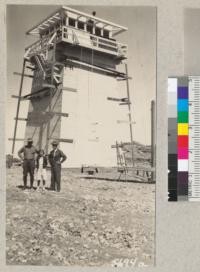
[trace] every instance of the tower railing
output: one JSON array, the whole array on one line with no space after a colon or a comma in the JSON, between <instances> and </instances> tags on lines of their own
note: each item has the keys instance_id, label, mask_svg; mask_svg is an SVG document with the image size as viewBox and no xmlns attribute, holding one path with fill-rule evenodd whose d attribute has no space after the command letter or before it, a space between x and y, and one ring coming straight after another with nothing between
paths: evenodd
<instances>
[{"instance_id":1,"label":"tower railing","mask_svg":"<svg viewBox=\"0 0 200 272\"><path fill-rule=\"evenodd\" d=\"M46 35L37 41L26 48L26 54L25 52L26 57L30 57L36 54L40 54L41 53L46 54L46 52L51 44L52 37L55 38L56 43L63 41L76 45L79 45L88 48L96 49L96 50L110 54L115 56L118 57L126 58L128 47L126 44L120 43L114 40L105 38L103 37L94 35L82 30L77 30L76 28L64 26L62 26L53 33Z\"/></svg>"}]
</instances>

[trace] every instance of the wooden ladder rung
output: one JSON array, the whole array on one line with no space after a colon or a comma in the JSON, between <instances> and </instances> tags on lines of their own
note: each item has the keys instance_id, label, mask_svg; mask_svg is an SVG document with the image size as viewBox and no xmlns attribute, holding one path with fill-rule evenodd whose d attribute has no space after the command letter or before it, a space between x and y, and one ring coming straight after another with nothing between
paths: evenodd
<instances>
[{"instance_id":1,"label":"wooden ladder rung","mask_svg":"<svg viewBox=\"0 0 200 272\"><path fill-rule=\"evenodd\" d=\"M18 98L16 99L21 98L22 98L22 96L12 95L10 96L13 98Z\"/></svg>"},{"instance_id":2,"label":"wooden ladder rung","mask_svg":"<svg viewBox=\"0 0 200 272\"><path fill-rule=\"evenodd\" d=\"M25 67L33 71L37 69L35 67L27 66Z\"/></svg>"},{"instance_id":3,"label":"wooden ladder rung","mask_svg":"<svg viewBox=\"0 0 200 272\"><path fill-rule=\"evenodd\" d=\"M28 118L22 118L18 117L17 119L15 116L14 120L24 121L28 121Z\"/></svg>"},{"instance_id":4,"label":"wooden ladder rung","mask_svg":"<svg viewBox=\"0 0 200 272\"><path fill-rule=\"evenodd\" d=\"M124 103L119 103L119 105L131 105L131 102L122 102Z\"/></svg>"},{"instance_id":5,"label":"wooden ladder rung","mask_svg":"<svg viewBox=\"0 0 200 272\"><path fill-rule=\"evenodd\" d=\"M23 76L22 75L25 77L33 78L33 75L28 74L24 74L17 72L12 73L15 75Z\"/></svg>"},{"instance_id":6,"label":"wooden ladder rung","mask_svg":"<svg viewBox=\"0 0 200 272\"><path fill-rule=\"evenodd\" d=\"M132 79L132 77L125 77L123 78L117 78L118 81L124 81L122 80Z\"/></svg>"},{"instance_id":7,"label":"wooden ladder rung","mask_svg":"<svg viewBox=\"0 0 200 272\"><path fill-rule=\"evenodd\" d=\"M12 138L8 138L9 141L15 141L13 140L18 141L25 141L25 139L23 138L14 138L16 139Z\"/></svg>"}]
</instances>

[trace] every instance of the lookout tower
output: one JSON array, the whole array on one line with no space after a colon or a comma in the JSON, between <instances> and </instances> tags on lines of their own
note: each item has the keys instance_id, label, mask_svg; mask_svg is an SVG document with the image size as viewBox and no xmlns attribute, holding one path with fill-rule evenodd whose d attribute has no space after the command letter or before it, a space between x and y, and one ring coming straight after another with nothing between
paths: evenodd
<instances>
[{"instance_id":1,"label":"lookout tower","mask_svg":"<svg viewBox=\"0 0 200 272\"><path fill-rule=\"evenodd\" d=\"M38 40L25 49L24 59L19 96L15 96L18 100L12 151L14 153L15 144L16 134L18 121L26 121L25 138L32 138L36 146L49 152L52 140L59 140L60 148L67 154L68 158L66 165L70 167L79 167L84 164L93 164L101 166L116 166L116 152L111 146L117 141L130 142L130 128L126 124L123 128L120 124L127 123L131 126L129 93L127 94L128 78L127 69L123 72L118 72L117 67L127 58L127 45L117 42L115 36L127 30L127 28L97 17L95 12L91 15L63 6L45 19L27 31L26 35L35 35ZM23 79L26 75L33 78L31 92L22 96ZM24 100L30 100L27 118L19 117L19 111L20 103ZM119 89L119 81L125 81L124 88Z\"/></svg>"}]
</instances>

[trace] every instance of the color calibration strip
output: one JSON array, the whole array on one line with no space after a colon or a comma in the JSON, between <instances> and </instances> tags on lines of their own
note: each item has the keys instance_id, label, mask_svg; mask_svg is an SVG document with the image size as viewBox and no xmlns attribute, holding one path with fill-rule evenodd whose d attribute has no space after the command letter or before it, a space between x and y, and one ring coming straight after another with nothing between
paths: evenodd
<instances>
[{"instance_id":1,"label":"color calibration strip","mask_svg":"<svg viewBox=\"0 0 200 272\"><path fill-rule=\"evenodd\" d=\"M178 77L177 96L177 133L177 149L178 161L177 184L177 190L178 200L188 200L188 174L189 160L188 139L189 139L188 135L189 123L188 125L189 118L188 113L189 109L188 98L188 77Z\"/></svg>"},{"instance_id":2,"label":"color calibration strip","mask_svg":"<svg viewBox=\"0 0 200 272\"><path fill-rule=\"evenodd\" d=\"M190 76L189 79L189 201L200 201L200 76Z\"/></svg>"},{"instance_id":3,"label":"color calibration strip","mask_svg":"<svg viewBox=\"0 0 200 272\"><path fill-rule=\"evenodd\" d=\"M196 77L187 77L169 78L168 81L168 201L185 201L187 200L192 201L200 200L200 76Z\"/></svg>"},{"instance_id":4,"label":"color calibration strip","mask_svg":"<svg viewBox=\"0 0 200 272\"><path fill-rule=\"evenodd\" d=\"M178 82L177 78L169 78L168 81L168 200L171 201L177 201L177 172L178 168L177 159L177 90Z\"/></svg>"}]
</instances>

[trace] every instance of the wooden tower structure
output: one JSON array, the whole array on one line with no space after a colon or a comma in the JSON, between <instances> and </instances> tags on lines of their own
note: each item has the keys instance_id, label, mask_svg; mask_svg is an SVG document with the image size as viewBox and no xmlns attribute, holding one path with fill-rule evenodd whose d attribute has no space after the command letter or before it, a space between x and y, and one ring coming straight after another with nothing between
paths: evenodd
<instances>
[{"instance_id":1,"label":"wooden tower structure","mask_svg":"<svg viewBox=\"0 0 200 272\"><path fill-rule=\"evenodd\" d=\"M32 138L37 148L44 148L46 152L50 151L52 140L58 140L61 148L68 157L66 167L79 167L83 165L116 166L116 153L110 146L117 141L130 142L130 132L132 142L132 125L129 90L128 82L129 78L126 63L124 72L119 72L118 67L127 57L127 45L118 42L115 37L128 29L124 26L96 17L94 13L90 15L68 7L62 6L52 14L26 32L26 34L37 36L37 41L26 48L24 58L19 95L14 97L18 99L17 111L15 122L12 151L14 153L15 141ZM22 96L23 80L25 76L32 77L32 87L30 93ZM28 112L25 118L19 116L20 103L24 100L30 100ZM25 138L17 139L17 131L18 121L26 121ZM124 81L124 88L119 88L120 81Z\"/></svg>"}]
</instances>

